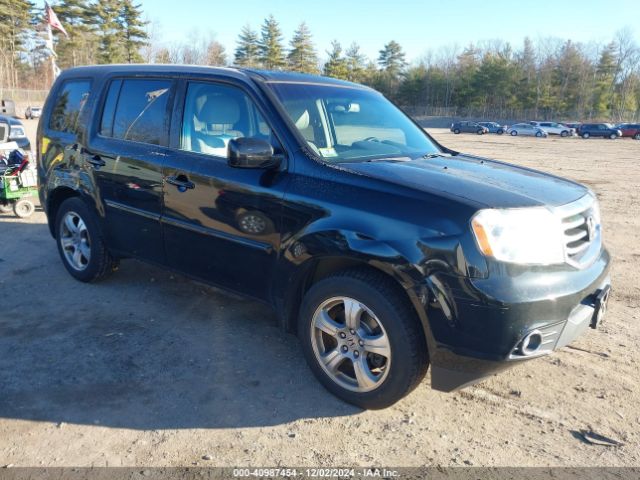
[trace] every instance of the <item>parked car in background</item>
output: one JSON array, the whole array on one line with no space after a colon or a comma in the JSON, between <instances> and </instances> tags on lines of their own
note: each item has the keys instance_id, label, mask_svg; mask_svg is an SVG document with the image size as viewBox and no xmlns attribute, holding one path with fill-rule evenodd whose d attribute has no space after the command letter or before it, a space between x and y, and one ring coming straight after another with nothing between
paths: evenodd
<instances>
[{"instance_id":1,"label":"parked car in background","mask_svg":"<svg viewBox=\"0 0 640 480\"><path fill-rule=\"evenodd\" d=\"M37 133L40 198L64 268L78 281L93 282L113 272L119 260L132 257L161 265L273 306L281 328L297 333L310 368L326 388L343 399L366 409L390 406L417 386L431 367L431 387L447 391L471 385L501 370L548 354L574 341L590 327L596 328L605 313L610 289L609 254L603 245L598 199L586 186L527 168L460 153L441 145L379 93L367 87L330 78L291 73L170 65L106 65L66 69L55 81L43 110ZM259 362L262 339L248 337L243 348ZM214 345L204 354L224 363ZM244 329L241 317L226 327Z\"/></svg>"},{"instance_id":2,"label":"parked car in background","mask_svg":"<svg viewBox=\"0 0 640 480\"><path fill-rule=\"evenodd\" d=\"M577 132L578 127L581 125L581 122L563 122L563 124L570 128L574 129Z\"/></svg>"},{"instance_id":3,"label":"parked car in background","mask_svg":"<svg viewBox=\"0 0 640 480\"><path fill-rule=\"evenodd\" d=\"M555 122L530 122L533 126L537 126L546 132L550 135L559 135L562 137L572 136L576 133L574 129L563 124Z\"/></svg>"},{"instance_id":4,"label":"parked car in background","mask_svg":"<svg viewBox=\"0 0 640 480\"><path fill-rule=\"evenodd\" d=\"M41 115L41 111L42 111L41 107L33 106L28 106L25 112L25 117L26 119L30 119L39 118Z\"/></svg>"},{"instance_id":5,"label":"parked car in background","mask_svg":"<svg viewBox=\"0 0 640 480\"><path fill-rule=\"evenodd\" d=\"M506 131L508 127L504 125L500 125L499 123L495 122L479 122L478 121L479 125L486 127L488 129L489 133L495 133L500 135L506 132Z\"/></svg>"},{"instance_id":6,"label":"parked car in background","mask_svg":"<svg viewBox=\"0 0 640 480\"><path fill-rule=\"evenodd\" d=\"M520 135L525 136L546 137L549 135L544 130L539 127L526 123L519 123L509 127L507 131L510 135L515 136Z\"/></svg>"},{"instance_id":7,"label":"parked car in background","mask_svg":"<svg viewBox=\"0 0 640 480\"><path fill-rule=\"evenodd\" d=\"M1 99L0 102L0 115L4 115L10 117L16 117L15 103L13 100L7 99Z\"/></svg>"},{"instance_id":8,"label":"parked car in background","mask_svg":"<svg viewBox=\"0 0 640 480\"><path fill-rule=\"evenodd\" d=\"M616 127L621 131L623 137L630 137L640 141L640 124L621 124Z\"/></svg>"},{"instance_id":9,"label":"parked car in background","mask_svg":"<svg viewBox=\"0 0 640 480\"><path fill-rule=\"evenodd\" d=\"M598 137L614 139L622 137L622 131L608 123L591 123L587 124L583 124L579 127L578 131L578 135L585 139L592 137Z\"/></svg>"},{"instance_id":10,"label":"parked car in background","mask_svg":"<svg viewBox=\"0 0 640 480\"><path fill-rule=\"evenodd\" d=\"M458 121L460 122L455 122L451 125L450 129L453 133L458 134L463 132L468 133L475 133L481 135L489 132L488 128L476 122L468 121Z\"/></svg>"},{"instance_id":11,"label":"parked car in background","mask_svg":"<svg viewBox=\"0 0 640 480\"><path fill-rule=\"evenodd\" d=\"M0 131L4 128L8 128L8 134L7 141L14 141L17 143L18 147L24 150L30 150L31 148L30 142L26 135L23 123L19 119L4 115L0 115ZM8 127L3 127L4 124Z\"/></svg>"}]
</instances>

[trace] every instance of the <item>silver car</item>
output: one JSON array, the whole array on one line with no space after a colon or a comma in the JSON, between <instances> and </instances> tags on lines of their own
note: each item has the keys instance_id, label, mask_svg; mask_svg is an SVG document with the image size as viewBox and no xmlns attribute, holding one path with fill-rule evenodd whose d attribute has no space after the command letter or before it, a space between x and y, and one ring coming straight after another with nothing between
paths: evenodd
<instances>
[{"instance_id":1,"label":"silver car","mask_svg":"<svg viewBox=\"0 0 640 480\"><path fill-rule=\"evenodd\" d=\"M42 111L41 107L33 106L28 106L25 112L25 117L26 119L30 119L39 118L41 115L41 111Z\"/></svg>"},{"instance_id":2,"label":"silver car","mask_svg":"<svg viewBox=\"0 0 640 480\"><path fill-rule=\"evenodd\" d=\"M548 135L546 131L536 126L530 124L524 123L518 123L518 124L511 125L507 131L510 135L515 136L519 135L524 136L547 137Z\"/></svg>"}]
</instances>

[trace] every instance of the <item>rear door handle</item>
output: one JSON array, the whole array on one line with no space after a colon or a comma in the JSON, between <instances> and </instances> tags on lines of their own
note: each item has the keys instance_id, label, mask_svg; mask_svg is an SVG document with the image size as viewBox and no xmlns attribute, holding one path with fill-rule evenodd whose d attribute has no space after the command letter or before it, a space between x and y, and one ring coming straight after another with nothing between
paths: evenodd
<instances>
[{"instance_id":1,"label":"rear door handle","mask_svg":"<svg viewBox=\"0 0 640 480\"><path fill-rule=\"evenodd\" d=\"M195 189L195 184L188 179L186 175L180 174L181 175L167 176L166 178L166 182L177 187L180 192L184 192L188 189Z\"/></svg>"}]
</instances>

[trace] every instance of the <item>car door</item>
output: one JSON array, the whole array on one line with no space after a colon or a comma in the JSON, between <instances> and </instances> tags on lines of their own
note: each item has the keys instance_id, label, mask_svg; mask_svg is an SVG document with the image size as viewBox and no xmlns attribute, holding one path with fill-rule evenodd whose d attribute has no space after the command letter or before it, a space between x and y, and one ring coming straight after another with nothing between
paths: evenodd
<instances>
[{"instance_id":1,"label":"car door","mask_svg":"<svg viewBox=\"0 0 640 480\"><path fill-rule=\"evenodd\" d=\"M258 138L271 142L276 152L284 152L256 103L257 99L239 85L195 80L182 82L178 96L172 138L172 152L165 163L164 207L162 219L167 260L171 267L225 288L261 299L268 299L270 292L270 281L280 244L282 202L287 178L286 171L234 168L227 165L227 151L230 140L240 137Z\"/></svg>"},{"instance_id":2,"label":"car door","mask_svg":"<svg viewBox=\"0 0 640 480\"><path fill-rule=\"evenodd\" d=\"M162 168L168 145L169 107L173 93L173 80L166 78L112 78L107 84L103 95L99 118L84 154L86 162L92 166L94 179L105 214L106 232L109 245L114 249L129 255L160 263L165 259L160 222L163 190Z\"/></svg>"}]
</instances>

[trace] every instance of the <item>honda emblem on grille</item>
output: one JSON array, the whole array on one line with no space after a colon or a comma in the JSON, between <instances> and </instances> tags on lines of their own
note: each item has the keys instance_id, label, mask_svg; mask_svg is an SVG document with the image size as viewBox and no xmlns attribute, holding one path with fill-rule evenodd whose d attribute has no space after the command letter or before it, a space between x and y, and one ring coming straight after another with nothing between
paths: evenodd
<instances>
[{"instance_id":1,"label":"honda emblem on grille","mask_svg":"<svg viewBox=\"0 0 640 480\"><path fill-rule=\"evenodd\" d=\"M591 241L595 238L596 232L596 224L595 220L593 216L589 216L586 222L588 234L588 240Z\"/></svg>"}]
</instances>

